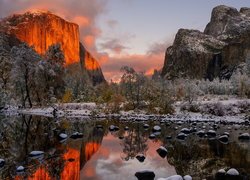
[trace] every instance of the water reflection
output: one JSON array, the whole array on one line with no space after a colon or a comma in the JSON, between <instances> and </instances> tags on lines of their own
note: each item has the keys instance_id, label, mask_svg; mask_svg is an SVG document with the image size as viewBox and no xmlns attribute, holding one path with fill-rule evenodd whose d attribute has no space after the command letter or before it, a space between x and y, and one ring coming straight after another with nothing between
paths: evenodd
<instances>
[{"instance_id":1,"label":"water reflection","mask_svg":"<svg viewBox=\"0 0 250 180\"><path fill-rule=\"evenodd\" d=\"M237 129L229 127L230 125L222 126L216 133L221 134L227 131L230 133L230 140L228 144L223 144L215 139L199 138L194 134L189 135L185 141L181 141L174 139L182 127L190 127L189 123L180 124L170 123L160 123L155 121L149 122L150 128L145 130L143 123L137 122L130 122L110 121L106 120L98 121L93 120L85 121L74 119L55 119L33 116L19 116L21 117L0 118L1 140L0 149L0 158L5 158L6 164L0 171L1 179L12 179L51 180L57 179L68 180L72 180L85 179L89 180L100 179L104 180L121 179L136 179L134 175L137 171L148 169L155 172L156 178L161 177L166 177L177 173L182 175L189 174L198 179L201 178L214 179L214 175L217 170L223 168L233 167L237 169L247 178L249 178L250 170L250 141L241 143L237 139L239 133L249 131L249 127L238 126ZM60 133L67 133L69 136L75 132L79 132L83 133L83 138L73 139L69 138L65 141L61 143L58 137ZM29 158L28 155L32 150L43 150L45 153L43 158ZM168 150L167 158L161 158L156 151L163 144ZM157 137L151 141L148 137L153 133L152 128L155 125L159 125L162 129L160 133L155 133ZM211 124L205 123L197 123L197 129L207 127L206 131L211 128ZM119 131L109 132L108 127L113 124L119 127ZM21 165L26 168L24 172L20 173L16 173L16 167ZM134 158L139 154L145 156L145 160L141 162ZM166 139L167 136L172 136L172 139Z\"/></svg>"}]
</instances>

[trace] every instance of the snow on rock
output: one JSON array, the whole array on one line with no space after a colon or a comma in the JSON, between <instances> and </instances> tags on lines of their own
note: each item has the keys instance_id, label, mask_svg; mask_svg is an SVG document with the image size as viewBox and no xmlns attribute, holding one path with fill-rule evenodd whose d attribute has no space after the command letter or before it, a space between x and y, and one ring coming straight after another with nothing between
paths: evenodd
<instances>
[{"instance_id":1,"label":"snow on rock","mask_svg":"<svg viewBox=\"0 0 250 180\"><path fill-rule=\"evenodd\" d=\"M238 176L239 174L239 173L236 169L232 168L228 170L226 174L233 176Z\"/></svg>"},{"instance_id":2,"label":"snow on rock","mask_svg":"<svg viewBox=\"0 0 250 180\"><path fill-rule=\"evenodd\" d=\"M158 180L183 180L183 178L179 175L175 175L165 178L158 178Z\"/></svg>"},{"instance_id":3,"label":"snow on rock","mask_svg":"<svg viewBox=\"0 0 250 180\"><path fill-rule=\"evenodd\" d=\"M220 141L224 143L228 142L228 136L227 135L223 135L218 138L219 140Z\"/></svg>"},{"instance_id":4,"label":"snow on rock","mask_svg":"<svg viewBox=\"0 0 250 180\"><path fill-rule=\"evenodd\" d=\"M249 133L245 133L241 134L238 138L238 139L243 140L250 140L250 136Z\"/></svg>"},{"instance_id":5,"label":"snow on rock","mask_svg":"<svg viewBox=\"0 0 250 180\"><path fill-rule=\"evenodd\" d=\"M68 137L67 134L63 133L60 133L59 136L60 140L61 138L62 140L67 138Z\"/></svg>"},{"instance_id":6,"label":"snow on rock","mask_svg":"<svg viewBox=\"0 0 250 180\"><path fill-rule=\"evenodd\" d=\"M185 134L189 134L190 133L190 129L186 128L182 128L184 129L181 129L180 133L181 132Z\"/></svg>"},{"instance_id":7,"label":"snow on rock","mask_svg":"<svg viewBox=\"0 0 250 180\"><path fill-rule=\"evenodd\" d=\"M29 156L32 157L43 155L45 153L42 151L33 151L31 152L30 152Z\"/></svg>"},{"instance_id":8,"label":"snow on rock","mask_svg":"<svg viewBox=\"0 0 250 180\"><path fill-rule=\"evenodd\" d=\"M112 131L118 131L119 129L119 127L114 125L110 125L109 130Z\"/></svg>"},{"instance_id":9,"label":"snow on rock","mask_svg":"<svg viewBox=\"0 0 250 180\"><path fill-rule=\"evenodd\" d=\"M190 175L186 175L182 178L185 180L192 180L192 177Z\"/></svg>"},{"instance_id":10,"label":"snow on rock","mask_svg":"<svg viewBox=\"0 0 250 180\"><path fill-rule=\"evenodd\" d=\"M184 140L187 136L187 135L183 133L179 133L177 136L177 139L182 140Z\"/></svg>"},{"instance_id":11,"label":"snow on rock","mask_svg":"<svg viewBox=\"0 0 250 180\"><path fill-rule=\"evenodd\" d=\"M22 166L18 166L16 170L18 172L23 172L25 168Z\"/></svg>"},{"instance_id":12,"label":"snow on rock","mask_svg":"<svg viewBox=\"0 0 250 180\"><path fill-rule=\"evenodd\" d=\"M157 125L156 124L153 128L153 131L161 131L161 127Z\"/></svg>"},{"instance_id":13,"label":"snow on rock","mask_svg":"<svg viewBox=\"0 0 250 180\"><path fill-rule=\"evenodd\" d=\"M166 157L168 152L166 148L162 146L161 146L156 150L159 155L163 158L165 158Z\"/></svg>"},{"instance_id":14,"label":"snow on rock","mask_svg":"<svg viewBox=\"0 0 250 180\"><path fill-rule=\"evenodd\" d=\"M149 139L153 139L157 137L156 136L155 134L150 134Z\"/></svg>"},{"instance_id":15,"label":"snow on rock","mask_svg":"<svg viewBox=\"0 0 250 180\"><path fill-rule=\"evenodd\" d=\"M82 138L83 136L83 134L78 132L74 132L70 137L70 138L75 139Z\"/></svg>"},{"instance_id":16,"label":"snow on rock","mask_svg":"<svg viewBox=\"0 0 250 180\"><path fill-rule=\"evenodd\" d=\"M225 169L221 169L217 171L219 172L217 173L225 174L226 174L226 173Z\"/></svg>"}]
</instances>

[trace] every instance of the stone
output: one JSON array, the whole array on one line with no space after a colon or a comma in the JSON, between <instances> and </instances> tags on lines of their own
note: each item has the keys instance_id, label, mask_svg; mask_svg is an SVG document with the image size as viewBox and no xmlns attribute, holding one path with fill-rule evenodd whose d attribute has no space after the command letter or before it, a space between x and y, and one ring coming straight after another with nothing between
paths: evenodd
<instances>
[{"instance_id":1,"label":"stone","mask_svg":"<svg viewBox=\"0 0 250 180\"><path fill-rule=\"evenodd\" d=\"M186 140L184 139L188 136L187 135L183 133L179 133L177 136L177 139L182 140Z\"/></svg>"},{"instance_id":2,"label":"stone","mask_svg":"<svg viewBox=\"0 0 250 180\"><path fill-rule=\"evenodd\" d=\"M183 178L179 175L175 175L165 178L160 178L157 180L183 180Z\"/></svg>"},{"instance_id":3,"label":"stone","mask_svg":"<svg viewBox=\"0 0 250 180\"><path fill-rule=\"evenodd\" d=\"M166 136L167 141L168 140L172 139L172 136Z\"/></svg>"},{"instance_id":4,"label":"stone","mask_svg":"<svg viewBox=\"0 0 250 180\"><path fill-rule=\"evenodd\" d=\"M99 129L103 129L103 126L99 124L100 125L96 125L96 128Z\"/></svg>"},{"instance_id":5,"label":"stone","mask_svg":"<svg viewBox=\"0 0 250 180\"><path fill-rule=\"evenodd\" d=\"M143 126L146 130L147 128L148 130L149 126L148 124L144 124Z\"/></svg>"},{"instance_id":6,"label":"stone","mask_svg":"<svg viewBox=\"0 0 250 180\"><path fill-rule=\"evenodd\" d=\"M241 140L250 140L250 137L249 133L244 133L240 135L239 135L238 139Z\"/></svg>"},{"instance_id":7,"label":"stone","mask_svg":"<svg viewBox=\"0 0 250 180\"><path fill-rule=\"evenodd\" d=\"M216 132L213 130L209 130L207 133L208 136L211 137L215 137L216 136Z\"/></svg>"},{"instance_id":8,"label":"stone","mask_svg":"<svg viewBox=\"0 0 250 180\"><path fill-rule=\"evenodd\" d=\"M234 176L238 176L239 174L239 173L236 169L233 168L229 169L226 173L227 175Z\"/></svg>"},{"instance_id":9,"label":"stone","mask_svg":"<svg viewBox=\"0 0 250 180\"><path fill-rule=\"evenodd\" d=\"M154 134L150 134L149 139L155 139L156 137L156 135Z\"/></svg>"},{"instance_id":10,"label":"stone","mask_svg":"<svg viewBox=\"0 0 250 180\"><path fill-rule=\"evenodd\" d=\"M5 160L4 159L0 159L0 168L2 168L5 164Z\"/></svg>"},{"instance_id":11,"label":"stone","mask_svg":"<svg viewBox=\"0 0 250 180\"><path fill-rule=\"evenodd\" d=\"M156 150L159 155L163 158L165 158L166 157L168 152L166 148L162 146L160 147Z\"/></svg>"},{"instance_id":12,"label":"stone","mask_svg":"<svg viewBox=\"0 0 250 180\"><path fill-rule=\"evenodd\" d=\"M145 171L136 172L135 175L136 176L138 180L154 180L155 176L155 173L152 171L145 170Z\"/></svg>"},{"instance_id":13,"label":"stone","mask_svg":"<svg viewBox=\"0 0 250 180\"><path fill-rule=\"evenodd\" d=\"M190 134L190 129L186 128L182 128L184 129L181 129L180 133L181 132L185 134Z\"/></svg>"},{"instance_id":14,"label":"stone","mask_svg":"<svg viewBox=\"0 0 250 180\"><path fill-rule=\"evenodd\" d=\"M67 139L68 136L66 135L68 134L62 133L59 134L59 139L62 140Z\"/></svg>"},{"instance_id":15,"label":"stone","mask_svg":"<svg viewBox=\"0 0 250 180\"><path fill-rule=\"evenodd\" d=\"M70 137L70 138L75 139L83 138L83 134L78 132L74 132Z\"/></svg>"},{"instance_id":16,"label":"stone","mask_svg":"<svg viewBox=\"0 0 250 180\"><path fill-rule=\"evenodd\" d=\"M218 140L224 143L226 143L230 140L228 140L228 136L227 135L223 135L219 137Z\"/></svg>"},{"instance_id":17,"label":"stone","mask_svg":"<svg viewBox=\"0 0 250 180\"><path fill-rule=\"evenodd\" d=\"M35 157L39 156L44 155L44 152L42 151L32 151L31 153L30 151L29 157Z\"/></svg>"},{"instance_id":18,"label":"stone","mask_svg":"<svg viewBox=\"0 0 250 180\"><path fill-rule=\"evenodd\" d=\"M189 175L185 175L183 178L183 180L192 180L192 177Z\"/></svg>"},{"instance_id":19,"label":"stone","mask_svg":"<svg viewBox=\"0 0 250 180\"><path fill-rule=\"evenodd\" d=\"M161 131L161 127L157 125L153 127L153 131L158 132L156 131Z\"/></svg>"},{"instance_id":20,"label":"stone","mask_svg":"<svg viewBox=\"0 0 250 180\"><path fill-rule=\"evenodd\" d=\"M112 131L118 131L119 129L120 128L114 125L110 125L109 130Z\"/></svg>"},{"instance_id":21,"label":"stone","mask_svg":"<svg viewBox=\"0 0 250 180\"><path fill-rule=\"evenodd\" d=\"M18 172L22 172L26 169L22 166L18 166L16 170Z\"/></svg>"},{"instance_id":22,"label":"stone","mask_svg":"<svg viewBox=\"0 0 250 180\"><path fill-rule=\"evenodd\" d=\"M136 157L136 159L140 162L144 162L145 158L146 157L142 154L138 154Z\"/></svg>"}]
</instances>

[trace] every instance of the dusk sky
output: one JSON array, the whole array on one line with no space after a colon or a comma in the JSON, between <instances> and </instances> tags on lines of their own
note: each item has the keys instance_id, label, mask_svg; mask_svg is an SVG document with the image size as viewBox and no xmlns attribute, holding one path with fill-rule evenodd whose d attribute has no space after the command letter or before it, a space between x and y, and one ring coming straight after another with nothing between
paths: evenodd
<instances>
[{"instance_id":1,"label":"dusk sky","mask_svg":"<svg viewBox=\"0 0 250 180\"><path fill-rule=\"evenodd\" d=\"M120 75L120 68L125 65L128 65L135 68L136 70L143 71L147 74L151 74L154 69L160 69L163 65L165 50L173 41L175 35L179 28L197 29L203 31L210 18L213 7L223 4L237 8L250 6L249 0L215 0L211 1L199 0L176 0L172 1L166 0L52 0L0 0L0 17L2 18L13 13L20 13L25 11L37 9L40 10L48 10L68 20L76 23L80 25L81 40L94 56L99 60L106 79L108 80L112 79L117 80Z\"/></svg>"}]
</instances>

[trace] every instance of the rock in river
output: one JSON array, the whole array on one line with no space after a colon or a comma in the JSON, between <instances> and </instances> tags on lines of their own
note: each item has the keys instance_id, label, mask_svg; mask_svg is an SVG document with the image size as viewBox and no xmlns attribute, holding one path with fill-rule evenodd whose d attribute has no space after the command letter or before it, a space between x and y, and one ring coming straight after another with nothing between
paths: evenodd
<instances>
[{"instance_id":1,"label":"rock in river","mask_svg":"<svg viewBox=\"0 0 250 180\"><path fill-rule=\"evenodd\" d=\"M59 139L62 140L66 139L68 137L67 134L63 133L60 133L59 135Z\"/></svg>"},{"instance_id":2,"label":"rock in river","mask_svg":"<svg viewBox=\"0 0 250 180\"><path fill-rule=\"evenodd\" d=\"M187 136L187 135L183 133L179 133L177 136L177 139L182 140L184 140Z\"/></svg>"},{"instance_id":3,"label":"rock in river","mask_svg":"<svg viewBox=\"0 0 250 180\"><path fill-rule=\"evenodd\" d=\"M119 127L114 125L110 125L109 130L112 131L118 131L119 129Z\"/></svg>"},{"instance_id":4,"label":"rock in river","mask_svg":"<svg viewBox=\"0 0 250 180\"><path fill-rule=\"evenodd\" d=\"M156 150L159 155L163 158L165 158L167 156L167 152L168 152L166 148L162 146L160 147Z\"/></svg>"},{"instance_id":5,"label":"rock in river","mask_svg":"<svg viewBox=\"0 0 250 180\"><path fill-rule=\"evenodd\" d=\"M5 164L5 160L4 159L0 159L0 168L2 168Z\"/></svg>"},{"instance_id":6,"label":"rock in river","mask_svg":"<svg viewBox=\"0 0 250 180\"><path fill-rule=\"evenodd\" d=\"M228 170L226 174L232 176L238 176L239 174L239 173L236 169L232 168Z\"/></svg>"},{"instance_id":7,"label":"rock in river","mask_svg":"<svg viewBox=\"0 0 250 180\"><path fill-rule=\"evenodd\" d=\"M192 180L192 177L190 175L186 175L182 178L185 180Z\"/></svg>"},{"instance_id":8,"label":"rock in river","mask_svg":"<svg viewBox=\"0 0 250 180\"><path fill-rule=\"evenodd\" d=\"M249 133L245 133L241 134L238 138L240 140L250 140L250 136Z\"/></svg>"},{"instance_id":9,"label":"rock in river","mask_svg":"<svg viewBox=\"0 0 250 180\"><path fill-rule=\"evenodd\" d=\"M161 127L157 125L153 127L153 131L161 131Z\"/></svg>"},{"instance_id":10,"label":"rock in river","mask_svg":"<svg viewBox=\"0 0 250 180\"><path fill-rule=\"evenodd\" d=\"M145 158L146 157L142 154L138 154L136 157L136 159L140 162L144 162Z\"/></svg>"},{"instance_id":11,"label":"rock in river","mask_svg":"<svg viewBox=\"0 0 250 180\"><path fill-rule=\"evenodd\" d=\"M145 171L136 172L135 175L136 176L138 180L154 180L155 176L155 173L152 171L145 170Z\"/></svg>"},{"instance_id":12,"label":"rock in river","mask_svg":"<svg viewBox=\"0 0 250 180\"><path fill-rule=\"evenodd\" d=\"M227 143L228 141L228 136L227 135L223 135L218 138L219 140L220 141L224 143Z\"/></svg>"},{"instance_id":13,"label":"rock in river","mask_svg":"<svg viewBox=\"0 0 250 180\"><path fill-rule=\"evenodd\" d=\"M75 139L82 138L83 136L83 134L78 132L73 133L70 137L70 138Z\"/></svg>"},{"instance_id":14,"label":"rock in river","mask_svg":"<svg viewBox=\"0 0 250 180\"><path fill-rule=\"evenodd\" d=\"M31 157L35 157L43 155L45 153L42 151L34 151L30 152L29 156Z\"/></svg>"},{"instance_id":15,"label":"rock in river","mask_svg":"<svg viewBox=\"0 0 250 180\"><path fill-rule=\"evenodd\" d=\"M18 172L22 172L26 169L22 166L18 166L16 170Z\"/></svg>"},{"instance_id":16,"label":"rock in river","mask_svg":"<svg viewBox=\"0 0 250 180\"><path fill-rule=\"evenodd\" d=\"M165 178L160 178L157 180L183 180L183 178L179 175L175 175Z\"/></svg>"}]
</instances>

